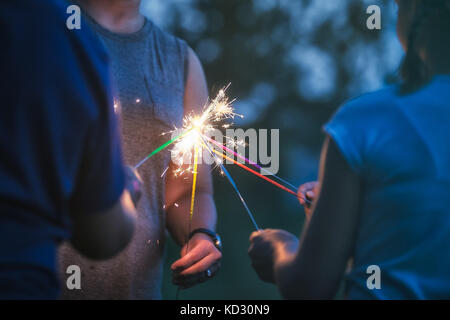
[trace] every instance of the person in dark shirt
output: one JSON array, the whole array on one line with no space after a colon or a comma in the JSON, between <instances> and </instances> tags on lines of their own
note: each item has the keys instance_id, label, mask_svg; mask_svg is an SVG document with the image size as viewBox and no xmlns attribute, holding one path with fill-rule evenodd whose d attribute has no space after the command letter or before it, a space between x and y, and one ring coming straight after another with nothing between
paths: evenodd
<instances>
[{"instance_id":1,"label":"person in dark shirt","mask_svg":"<svg viewBox=\"0 0 450 320\"><path fill-rule=\"evenodd\" d=\"M57 247L62 240L70 239L74 247L89 258L104 259L112 257L125 247L131 238L134 227L134 206L139 197L139 182L131 169L124 170L110 91L107 55L86 25L79 30L68 30L66 24L68 3L63 1L6 0L0 3L0 39L2 46L0 53L0 246L0 299L53 299L59 296L59 287L56 260Z\"/></svg>"},{"instance_id":2,"label":"person in dark shirt","mask_svg":"<svg viewBox=\"0 0 450 320\"><path fill-rule=\"evenodd\" d=\"M254 269L262 280L275 283L285 299L330 299L336 296L342 282L344 298L352 299L448 299L450 295L450 257L447 253L450 248L450 144L450 133L448 122L450 113L450 0L397 0L398 8L397 33L406 53L400 72L403 82L353 99L345 103L323 128L327 135L323 147L318 183L309 183L300 187L298 192L301 204L305 204L305 195L314 201L312 208L306 210L307 220L300 239L284 230L265 230L251 234L249 253Z\"/></svg>"}]
</instances>

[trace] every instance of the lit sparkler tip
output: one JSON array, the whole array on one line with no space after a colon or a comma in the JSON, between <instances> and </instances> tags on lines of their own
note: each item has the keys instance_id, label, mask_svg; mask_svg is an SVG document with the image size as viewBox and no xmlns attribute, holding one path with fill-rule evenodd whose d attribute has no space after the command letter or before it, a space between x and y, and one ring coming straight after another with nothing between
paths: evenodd
<instances>
[{"instance_id":1,"label":"lit sparkler tip","mask_svg":"<svg viewBox=\"0 0 450 320\"><path fill-rule=\"evenodd\" d=\"M213 131L219 124L222 120L232 119L237 115L234 111L232 104L234 100L230 101L226 95L226 91L230 85L229 83L225 88L220 89L216 97L213 99L205 106L202 114L198 115L191 114L187 115L183 119L183 130L188 133L178 140L174 145L172 152L172 161L179 166L174 175L181 175L185 172L195 173L193 169L192 165L184 166L187 159L192 159L192 150L197 149L202 150L203 148L202 136ZM228 128L231 126L224 123L223 128Z\"/></svg>"}]
</instances>

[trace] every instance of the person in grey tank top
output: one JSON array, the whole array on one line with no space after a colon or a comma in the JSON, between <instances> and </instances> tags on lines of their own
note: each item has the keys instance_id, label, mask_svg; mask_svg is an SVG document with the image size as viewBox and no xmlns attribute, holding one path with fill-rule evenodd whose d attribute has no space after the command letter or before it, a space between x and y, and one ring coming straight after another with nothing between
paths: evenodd
<instances>
[{"instance_id":1,"label":"person in grey tank top","mask_svg":"<svg viewBox=\"0 0 450 320\"><path fill-rule=\"evenodd\" d=\"M171 265L174 283L183 287L188 287L209 279L220 269L221 251L215 245L213 233L209 234L204 229L214 232L217 217L212 192L212 180L209 168L205 165L199 166L197 194L193 219L189 227L189 212L192 177L174 177L169 150L156 155L138 169L143 180L145 192L137 209L137 220L135 236L129 246L117 256L105 262L90 261L78 255L69 244L63 244L60 249L59 260L62 280L65 284L68 276L65 271L69 265L78 265L81 269L81 289L63 289L62 299L160 299L166 231L170 232L175 241L181 246L181 258ZM182 125L183 115L192 112L200 112L207 99L207 86L201 65L195 54L185 42L162 31L149 20L139 13L140 0L81 0L75 3L80 5L84 13L81 27L92 27L110 55L112 76L115 88L115 106L121 125L124 159L127 164L135 165L148 154L167 140L162 134ZM189 251L186 255L186 243L192 230L198 230L189 241Z\"/></svg>"}]
</instances>

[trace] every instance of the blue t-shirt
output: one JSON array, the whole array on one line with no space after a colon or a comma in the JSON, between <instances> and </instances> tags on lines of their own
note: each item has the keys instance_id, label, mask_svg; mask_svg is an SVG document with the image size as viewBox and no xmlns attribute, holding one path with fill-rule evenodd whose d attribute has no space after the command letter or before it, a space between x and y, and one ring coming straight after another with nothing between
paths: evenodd
<instances>
[{"instance_id":1,"label":"blue t-shirt","mask_svg":"<svg viewBox=\"0 0 450 320\"><path fill-rule=\"evenodd\" d=\"M68 31L66 24L68 3L58 0L39 1L31 0L10 0L0 2L0 71L0 274L0 298L56 298L58 294L58 282L56 266L56 250L59 242L72 236L70 214L94 214L110 207L117 201L124 188L124 178L120 147L115 117L110 96L109 74L106 53L84 24L81 30Z\"/></svg>"},{"instance_id":2,"label":"blue t-shirt","mask_svg":"<svg viewBox=\"0 0 450 320\"><path fill-rule=\"evenodd\" d=\"M325 127L325 131L330 135L353 170L360 176L363 186L363 194L360 220L355 247L353 268L346 278L349 299L433 299L450 298L450 89L450 76L439 75L423 89L408 95L399 95L397 86L363 96L346 103ZM371 265L379 265L381 273L381 289L369 290L367 286L367 268Z\"/></svg>"}]
</instances>

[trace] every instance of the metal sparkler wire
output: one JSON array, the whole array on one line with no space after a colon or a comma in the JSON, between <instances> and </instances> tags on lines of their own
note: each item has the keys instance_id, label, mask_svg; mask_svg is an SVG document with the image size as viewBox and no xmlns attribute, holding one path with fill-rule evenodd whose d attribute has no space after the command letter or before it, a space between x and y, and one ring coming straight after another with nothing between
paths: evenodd
<instances>
[{"instance_id":1,"label":"metal sparkler wire","mask_svg":"<svg viewBox=\"0 0 450 320\"><path fill-rule=\"evenodd\" d=\"M252 173L265 180L294 196L298 199L299 195L294 191L278 183L255 171L240 163L224 154L217 151L217 150L213 149L213 152L230 161L244 169L251 173ZM309 205L311 204L311 200L308 199L304 197L303 200Z\"/></svg>"},{"instance_id":2,"label":"metal sparkler wire","mask_svg":"<svg viewBox=\"0 0 450 320\"><path fill-rule=\"evenodd\" d=\"M189 215L188 234L186 240L186 248L185 253L186 255L189 251L189 240L190 242L189 236L191 232L191 227L194 210L195 197L196 191L196 186L198 170L198 159L199 147L196 145L195 147L193 177L191 199ZM176 300L178 300L180 292L180 287L177 288L176 296Z\"/></svg>"},{"instance_id":3,"label":"metal sparkler wire","mask_svg":"<svg viewBox=\"0 0 450 320\"><path fill-rule=\"evenodd\" d=\"M231 149L211 138L206 136L204 136L204 137L217 146L228 152L232 153L232 154L250 164L262 171L272 176L293 189L293 190L297 190L299 188L297 187L280 177L272 173L268 170L260 166L256 163L250 160Z\"/></svg>"},{"instance_id":4,"label":"metal sparkler wire","mask_svg":"<svg viewBox=\"0 0 450 320\"><path fill-rule=\"evenodd\" d=\"M246 170L269 182L285 191L290 192L288 193L295 195L297 198L297 193L286 187L268 178L240 163L224 154L217 151L218 150L213 150L213 152L232 162L237 165Z\"/></svg>"},{"instance_id":5,"label":"metal sparkler wire","mask_svg":"<svg viewBox=\"0 0 450 320\"><path fill-rule=\"evenodd\" d=\"M231 176L228 171L222 163L220 159L215 155L214 155L213 151L209 146L207 142L202 138L204 145L211 155L216 161L216 162L224 173L232 186L234 189L247 212L247 213L251 220L254 226L257 231L260 230L260 229L254 218L254 217L246 203L238 188L236 184Z\"/></svg>"},{"instance_id":6,"label":"metal sparkler wire","mask_svg":"<svg viewBox=\"0 0 450 320\"><path fill-rule=\"evenodd\" d=\"M180 139L189 133L193 128L190 129L185 131L178 135L172 139L168 141L156 149L152 152L146 157L139 162L134 168L135 170L139 168L142 165L149 159L153 156L161 151L176 141Z\"/></svg>"},{"instance_id":7,"label":"metal sparkler wire","mask_svg":"<svg viewBox=\"0 0 450 320\"><path fill-rule=\"evenodd\" d=\"M197 146L195 146L194 165L193 173L192 192L191 197L190 212L190 216L189 217L191 221L192 219L194 210L195 194L196 190L196 186L198 170L198 159L199 147Z\"/></svg>"}]
</instances>

